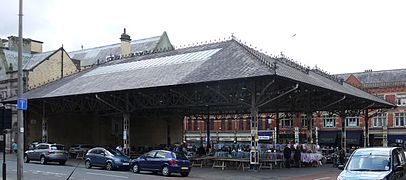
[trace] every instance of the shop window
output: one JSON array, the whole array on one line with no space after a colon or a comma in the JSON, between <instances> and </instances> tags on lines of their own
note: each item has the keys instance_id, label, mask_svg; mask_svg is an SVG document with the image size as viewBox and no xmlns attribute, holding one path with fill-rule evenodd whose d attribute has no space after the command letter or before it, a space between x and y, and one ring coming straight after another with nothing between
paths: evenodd
<instances>
[{"instance_id":1,"label":"shop window","mask_svg":"<svg viewBox=\"0 0 406 180\"><path fill-rule=\"evenodd\" d=\"M373 118L373 127L382 127L386 126L386 113L379 113L374 117Z\"/></svg>"},{"instance_id":2,"label":"shop window","mask_svg":"<svg viewBox=\"0 0 406 180\"><path fill-rule=\"evenodd\" d=\"M347 117L346 120L346 127L351 127L349 128L354 127L359 127L359 117Z\"/></svg>"},{"instance_id":3,"label":"shop window","mask_svg":"<svg viewBox=\"0 0 406 180\"><path fill-rule=\"evenodd\" d=\"M323 126L326 128L332 128L336 127L336 116L334 115L324 115L322 116L323 122Z\"/></svg>"},{"instance_id":4,"label":"shop window","mask_svg":"<svg viewBox=\"0 0 406 180\"><path fill-rule=\"evenodd\" d=\"M395 126L398 127L405 127L406 123L406 112L403 112L399 113L394 113L395 117Z\"/></svg>"}]
</instances>

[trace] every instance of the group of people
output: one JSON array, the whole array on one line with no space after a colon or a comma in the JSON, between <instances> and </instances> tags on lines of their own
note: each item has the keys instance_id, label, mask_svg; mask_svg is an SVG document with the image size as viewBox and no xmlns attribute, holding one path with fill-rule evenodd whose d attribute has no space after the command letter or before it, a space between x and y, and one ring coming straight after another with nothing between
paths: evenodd
<instances>
[{"instance_id":1,"label":"group of people","mask_svg":"<svg viewBox=\"0 0 406 180\"><path fill-rule=\"evenodd\" d=\"M286 168L290 168L291 167L292 157L292 152L293 154L293 163L294 167L300 168L301 166L301 161L300 163L301 158L301 154L303 151L302 145L298 144L293 145L287 144L284 149L283 152L284 157L285 161L285 166Z\"/></svg>"}]
</instances>

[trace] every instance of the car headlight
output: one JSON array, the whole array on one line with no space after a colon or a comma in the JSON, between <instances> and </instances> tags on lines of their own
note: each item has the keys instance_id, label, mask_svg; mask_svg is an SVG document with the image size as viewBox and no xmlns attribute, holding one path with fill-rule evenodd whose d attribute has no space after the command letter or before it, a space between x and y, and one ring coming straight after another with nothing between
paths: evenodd
<instances>
[{"instance_id":1,"label":"car headlight","mask_svg":"<svg viewBox=\"0 0 406 180\"><path fill-rule=\"evenodd\" d=\"M345 179L341 176L339 176L338 175L337 180L343 180Z\"/></svg>"}]
</instances>

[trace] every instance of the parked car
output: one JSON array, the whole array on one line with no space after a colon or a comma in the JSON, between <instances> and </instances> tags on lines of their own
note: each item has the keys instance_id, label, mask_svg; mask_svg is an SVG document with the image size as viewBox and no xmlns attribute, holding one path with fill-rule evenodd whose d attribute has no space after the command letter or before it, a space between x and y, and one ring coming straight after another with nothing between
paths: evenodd
<instances>
[{"instance_id":1,"label":"parked car","mask_svg":"<svg viewBox=\"0 0 406 180\"><path fill-rule=\"evenodd\" d=\"M184 153L180 152L175 152L163 150L154 150L144 154L137 158L132 160L130 164L131 168L134 173L139 173L140 171L144 171L161 172L165 176L169 176L173 173L180 173L184 177L188 176L191 170L190 162Z\"/></svg>"},{"instance_id":2,"label":"parked car","mask_svg":"<svg viewBox=\"0 0 406 180\"><path fill-rule=\"evenodd\" d=\"M118 169L122 169L129 170L130 168L130 158L123 154L122 152L115 149L106 148L100 147L95 147L97 148L93 148L88 151L85 157L85 166L86 168L90 168L94 166L106 168L108 170Z\"/></svg>"},{"instance_id":3,"label":"parked car","mask_svg":"<svg viewBox=\"0 0 406 180\"><path fill-rule=\"evenodd\" d=\"M93 145L85 144L76 144L72 145L69 149L69 153L71 157L76 157L78 153L81 153L86 154L88 150L89 150L95 147Z\"/></svg>"},{"instance_id":4,"label":"parked car","mask_svg":"<svg viewBox=\"0 0 406 180\"><path fill-rule=\"evenodd\" d=\"M398 147L382 147L380 148L362 148L357 150L353 152L345 166L343 165L339 165L339 169L343 170L337 178L337 180L356 179L378 179L393 180L406 179L406 158L404 153L402 149Z\"/></svg>"},{"instance_id":5,"label":"parked car","mask_svg":"<svg viewBox=\"0 0 406 180\"><path fill-rule=\"evenodd\" d=\"M68 154L65 150L65 149L64 145L59 144L39 143L39 144L35 146L35 148L28 150L24 153L24 162L28 163L33 160L38 160L42 164L46 164L49 162L59 162L59 164L64 165L68 159Z\"/></svg>"}]
</instances>

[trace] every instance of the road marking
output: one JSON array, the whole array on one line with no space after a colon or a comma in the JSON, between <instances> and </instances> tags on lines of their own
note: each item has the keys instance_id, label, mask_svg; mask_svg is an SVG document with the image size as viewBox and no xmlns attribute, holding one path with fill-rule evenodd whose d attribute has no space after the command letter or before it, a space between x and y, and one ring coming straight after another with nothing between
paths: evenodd
<instances>
[{"instance_id":1,"label":"road marking","mask_svg":"<svg viewBox=\"0 0 406 180\"><path fill-rule=\"evenodd\" d=\"M37 174L42 173L44 175L52 175L61 176L65 176L68 174L61 173L51 172L36 170L28 170L30 171L34 174Z\"/></svg>"},{"instance_id":2,"label":"road marking","mask_svg":"<svg viewBox=\"0 0 406 180\"><path fill-rule=\"evenodd\" d=\"M93 173L87 172L87 174L96 175L106 176L111 177L121 178L125 178L128 179L128 177L126 176L122 176L114 175L99 173Z\"/></svg>"},{"instance_id":3,"label":"road marking","mask_svg":"<svg viewBox=\"0 0 406 180\"><path fill-rule=\"evenodd\" d=\"M315 179L313 180L319 180L330 179L330 177L324 177Z\"/></svg>"}]
</instances>

